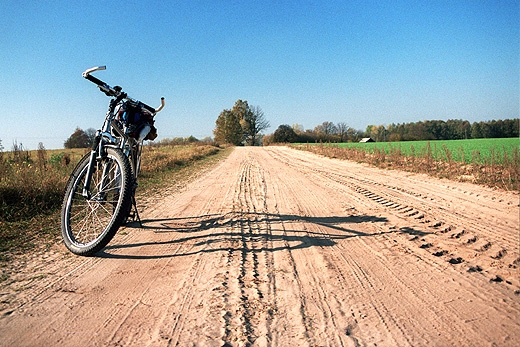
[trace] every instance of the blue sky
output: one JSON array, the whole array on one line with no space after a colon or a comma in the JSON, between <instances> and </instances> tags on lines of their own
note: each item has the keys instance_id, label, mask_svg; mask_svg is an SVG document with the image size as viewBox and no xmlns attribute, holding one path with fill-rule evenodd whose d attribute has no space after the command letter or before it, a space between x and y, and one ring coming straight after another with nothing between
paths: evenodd
<instances>
[{"instance_id":1,"label":"blue sky","mask_svg":"<svg viewBox=\"0 0 520 347\"><path fill-rule=\"evenodd\" d=\"M281 124L300 124L308 130L325 121L342 122L361 131L370 125L411 122L432 119L465 119L471 122L519 117L519 1L454 0L396 1L257 1L107 1L43 1L3 0L0 5L0 139L5 150L10 150L14 141L34 150L41 141L47 149L62 148L64 142L76 128L100 128L109 101L93 84L81 77L81 72L92 66L106 65L108 70L96 72L95 76L111 85L121 85L129 95L151 105L157 105L161 96L166 98L166 108L156 116L159 137L211 137L219 113L241 99L262 108L271 126L266 132L271 133Z\"/></svg>"}]
</instances>

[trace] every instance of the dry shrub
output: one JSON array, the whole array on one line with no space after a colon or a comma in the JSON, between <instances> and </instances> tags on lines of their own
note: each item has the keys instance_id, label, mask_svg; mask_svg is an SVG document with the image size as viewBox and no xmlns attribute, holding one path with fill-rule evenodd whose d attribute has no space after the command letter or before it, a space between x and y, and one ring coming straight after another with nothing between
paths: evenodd
<instances>
[{"instance_id":1,"label":"dry shrub","mask_svg":"<svg viewBox=\"0 0 520 347\"><path fill-rule=\"evenodd\" d=\"M192 145L188 146L162 146L158 147L154 146L147 146L143 151L141 162L141 176L146 177L152 175L153 173L180 168L203 158L218 152L220 148L210 145Z\"/></svg>"},{"instance_id":2,"label":"dry shrub","mask_svg":"<svg viewBox=\"0 0 520 347\"><path fill-rule=\"evenodd\" d=\"M15 221L25 219L29 219L38 214L54 210L60 205L63 198L63 190L69 175L61 170L57 170L52 167L40 162L39 160L35 163L30 159L22 162L4 162L3 169L4 175L0 181L0 206L1 216L0 220L9 221Z\"/></svg>"},{"instance_id":3,"label":"dry shrub","mask_svg":"<svg viewBox=\"0 0 520 347\"><path fill-rule=\"evenodd\" d=\"M41 141L38 145L37 155L38 159L37 163L40 170L40 171L44 171L46 168L47 155L46 150L42 142Z\"/></svg>"}]
</instances>

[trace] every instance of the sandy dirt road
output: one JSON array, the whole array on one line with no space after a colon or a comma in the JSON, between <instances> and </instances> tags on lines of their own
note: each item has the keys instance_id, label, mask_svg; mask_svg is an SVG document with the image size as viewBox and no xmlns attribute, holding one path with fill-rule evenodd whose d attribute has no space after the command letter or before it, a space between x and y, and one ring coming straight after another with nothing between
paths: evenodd
<instances>
[{"instance_id":1,"label":"sandy dirt road","mask_svg":"<svg viewBox=\"0 0 520 347\"><path fill-rule=\"evenodd\" d=\"M229 157L181 189L176 187L148 200L140 213L145 227L123 227L106 249L95 257L85 258L69 255L61 245L50 251L35 255L24 264L13 264L15 281L5 281L1 287L0 346L516 346L520 345L519 194L396 171L381 170L355 163L326 158L283 147L263 148L235 148Z\"/></svg>"}]
</instances>

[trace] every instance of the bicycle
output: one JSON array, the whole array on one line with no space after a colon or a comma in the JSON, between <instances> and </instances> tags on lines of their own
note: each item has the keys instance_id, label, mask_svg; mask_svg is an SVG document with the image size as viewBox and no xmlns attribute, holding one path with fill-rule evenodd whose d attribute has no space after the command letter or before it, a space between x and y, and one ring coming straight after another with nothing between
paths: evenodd
<instances>
[{"instance_id":1,"label":"bicycle","mask_svg":"<svg viewBox=\"0 0 520 347\"><path fill-rule=\"evenodd\" d=\"M96 71L105 70L107 66L97 66L82 72L84 78L96 84L101 91L111 98L102 128L96 132L91 151L82 158L72 172L66 186L61 215L61 228L63 240L68 250L77 255L90 256L104 248L112 239L120 227L131 219L140 221L135 199L135 193L138 185L137 180L140 171L141 155L144 141L156 139L157 134L154 124L154 116L163 109L165 102L163 96L159 108L153 108L128 96L120 86L112 87L90 74Z\"/></svg>"}]
</instances>

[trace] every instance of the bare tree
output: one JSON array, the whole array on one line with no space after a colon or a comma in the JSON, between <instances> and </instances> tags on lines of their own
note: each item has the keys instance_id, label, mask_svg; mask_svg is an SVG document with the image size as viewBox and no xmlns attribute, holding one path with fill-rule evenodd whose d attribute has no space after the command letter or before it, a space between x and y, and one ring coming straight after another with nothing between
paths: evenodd
<instances>
[{"instance_id":1,"label":"bare tree","mask_svg":"<svg viewBox=\"0 0 520 347\"><path fill-rule=\"evenodd\" d=\"M331 141L336 133L337 133L337 129L336 125L332 122L331 122L326 121L321 124L315 127L314 130L319 140L326 141Z\"/></svg>"},{"instance_id":2,"label":"bare tree","mask_svg":"<svg viewBox=\"0 0 520 347\"><path fill-rule=\"evenodd\" d=\"M345 142L344 140L348 139L347 138L347 132L349 128L347 124L343 122L341 122L337 124L337 134L338 134L340 138L340 142Z\"/></svg>"},{"instance_id":3,"label":"bare tree","mask_svg":"<svg viewBox=\"0 0 520 347\"><path fill-rule=\"evenodd\" d=\"M303 125L296 123L292 125L292 127L295 132L295 133L300 134L304 132L304 128Z\"/></svg>"},{"instance_id":4,"label":"bare tree","mask_svg":"<svg viewBox=\"0 0 520 347\"><path fill-rule=\"evenodd\" d=\"M242 126L244 133L246 144L251 146L260 145L260 133L271 125L269 123L265 118L265 115L262 109L258 106L251 106L242 119Z\"/></svg>"}]
</instances>

